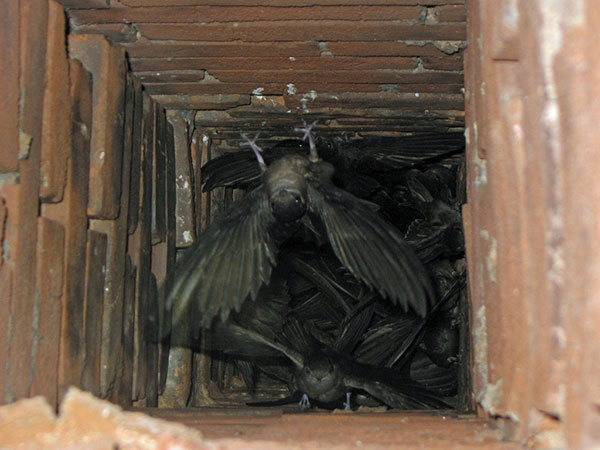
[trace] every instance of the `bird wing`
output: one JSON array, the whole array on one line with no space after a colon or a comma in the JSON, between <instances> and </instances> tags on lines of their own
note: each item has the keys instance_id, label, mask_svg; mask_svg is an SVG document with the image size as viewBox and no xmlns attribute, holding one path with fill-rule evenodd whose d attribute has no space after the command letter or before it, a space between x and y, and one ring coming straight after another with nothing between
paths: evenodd
<instances>
[{"instance_id":1,"label":"bird wing","mask_svg":"<svg viewBox=\"0 0 600 450\"><path fill-rule=\"evenodd\" d=\"M309 212L320 219L324 223L329 241L336 255L342 263L353 275L371 288L379 291L381 295L400 305L406 311L410 307L423 318L426 314L430 303L434 297L433 289L428 273L414 251L395 228L352 195L332 185L312 181L308 182L308 202Z\"/></svg>"},{"instance_id":2,"label":"bird wing","mask_svg":"<svg viewBox=\"0 0 600 450\"><path fill-rule=\"evenodd\" d=\"M166 310L173 315L172 324L183 323L183 319L196 312L199 316L201 327L208 328L216 316L220 315L222 320L226 319L232 309L237 311L248 295L255 300L259 288L270 280L272 269L276 264L277 243L274 234L275 219L270 213L267 195L262 188L257 188L244 197L235 202L201 233L196 242L178 262L172 276L171 288L167 296Z\"/></svg>"}]
</instances>

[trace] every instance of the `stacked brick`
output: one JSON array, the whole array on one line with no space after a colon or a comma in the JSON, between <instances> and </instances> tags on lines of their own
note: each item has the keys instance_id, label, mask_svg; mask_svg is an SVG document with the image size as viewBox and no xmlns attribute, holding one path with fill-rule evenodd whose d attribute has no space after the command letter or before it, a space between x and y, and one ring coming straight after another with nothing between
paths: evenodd
<instances>
[{"instance_id":1,"label":"stacked brick","mask_svg":"<svg viewBox=\"0 0 600 450\"><path fill-rule=\"evenodd\" d=\"M100 35L66 36L66 17L62 6L52 0L2 1L3 14L10 32L2 33L0 48L6 65L2 72L0 133L3 141L0 168L0 404L35 395L44 395L54 407L68 386L74 385L121 404L156 405L159 391L159 289L176 257L174 128L168 123L165 110L151 99L128 70L124 50L113 45ZM89 4L101 8L107 2L97 1Z\"/></svg>"}]
</instances>

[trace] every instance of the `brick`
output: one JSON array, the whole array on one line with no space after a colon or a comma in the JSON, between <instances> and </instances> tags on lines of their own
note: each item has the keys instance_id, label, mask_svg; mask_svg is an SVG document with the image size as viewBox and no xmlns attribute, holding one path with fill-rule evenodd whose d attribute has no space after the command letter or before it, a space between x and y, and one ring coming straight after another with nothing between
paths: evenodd
<instances>
[{"instance_id":1,"label":"brick","mask_svg":"<svg viewBox=\"0 0 600 450\"><path fill-rule=\"evenodd\" d=\"M86 69L92 73L94 88L94 110L90 159L90 191L88 207L88 213L92 218L107 219L114 219L118 216L121 184L123 123L124 119L125 61L124 50L111 45L104 37L96 35L69 35L69 53L71 57L80 60Z\"/></svg>"},{"instance_id":2,"label":"brick","mask_svg":"<svg viewBox=\"0 0 600 450\"><path fill-rule=\"evenodd\" d=\"M366 42L354 41L356 42L327 42L325 50L336 56L412 56L416 57L421 56L443 56L446 54L438 49L432 42L411 40L411 44L396 41Z\"/></svg>"},{"instance_id":3,"label":"brick","mask_svg":"<svg viewBox=\"0 0 600 450\"><path fill-rule=\"evenodd\" d=\"M202 187L200 182L201 178L201 167L209 161L212 157L211 150L211 140L208 135L203 135L196 131L192 140L192 156L196 155L194 162L193 160L195 174L197 199L200 199L196 212L197 216L196 223L198 235L210 224L211 198L210 193L202 192Z\"/></svg>"},{"instance_id":4,"label":"brick","mask_svg":"<svg viewBox=\"0 0 600 450\"><path fill-rule=\"evenodd\" d=\"M60 4L66 8L72 8L76 9L81 8L109 8L110 0L57 0Z\"/></svg>"},{"instance_id":5,"label":"brick","mask_svg":"<svg viewBox=\"0 0 600 450\"><path fill-rule=\"evenodd\" d=\"M154 122L153 159L152 205L152 244L165 241L166 236L166 151L165 142L166 126L166 120L164 116L164 111L155 101L154 116Z\"/></svg>"},{"instance_id":6,"label":"brick","mask_svg":"<svg viewBox=\"0 0 600 450\"><path fill-rule=\"evenodd\" d=\"M19 143L19 67L20 63L19 54L19 2L12 0L1 0L0 5L3 16L2 32L0 36L0 60L4 61L0 77L0 137L3 143L3 149L0 153L0 173L7 172L14 172L18 170Z\"/></svg>"},{"instance_id":7,"label":"brick","mask_svg":"<svg viewBox=\"0 0 600 450\"><path fill-rule=\"evenodd\" d=\"M441 6L437 6L434 13L435 17L441 22L466 22L466 10L465 5L443 5Z\"/></svg>"},{"instance_id":8,"label":"brick","mask_svg":"<svg viewBox=\"0 0 600 450\"><path fill-rule=\"evenodd\" d=\"M71 112L71 146L66 164L67 176L63 201L55 204L46 203L41 206L43 216L63 224L66 230L65 243L65 272L64 289L62 297L62 311L59 374L59 387L64 390L68 385L80 383L84 352L84 315L82 298L85 294L85 266L88 218L87 214L90 134L92 122L92 77L77 60L69 60L71 85L70 90Z\"/></svg>"},{"instance_id":9,"label":"brick","mask_svg":"<svg viewBox=\"0 0 600 450\"><path fill-rule=\"evenodd\" d=\"M213 6L167 6L147 8L131 8L100 10L88 10L72 11L70 15L75 25L102 23L193 23L268 21L314 20L347 20L352 21L375 20L418 20L420 16L418 6L361 5L355 6L338 5L334 6L309 6L301 8L296 7L266 6L255 6L221 7Z\"/></svg>"},{"instance_id":10,"label":"brick","mask_svg":"<svg viewBox=\"0 0 600 450\"><path fill-rule=\"evenodd\" d=\"M166 59L147 58L131 60L131 67L133 71L148 72L155 71L159 72L173 70L205 70L211 73L218 70L246 70L253 67L256 71L272 70L322 70L326 67L329 71L342 70L413 69L417 67L418 59L410 57L300 57L295 58L285 57L272 57L268 58L260 57L205 57L201 58L188 58Z\"/></svg>"},{"instance_id":11,"label":"brick","mask_svg":"<svg viewBox=\"0 0 600 450\"><path fill-rule=\"evenodd\" d=\"M61 328L62 304L63 286L64 282L65 230L62 224L40 216L38 223L37 278L36 288L38 293L34 306L32 361L32 382L30 396L43 395L54 408L58 406L58 375Z\"/></svg>"},{"instance_id":12,"label":"brick","mask_svg":"<svg viewBox=\"0 0 600 450\"><path fill-rule=\"evenodd\" d=\"M244 22L237 24L223 24L219 23L178 25L172 24L136 24L136 28L143 38L151 40L227 41L262 42L279 41L283 42L312 40L317 41L357 41L435 40L466 40L466 24L455 23L428 25L412 25L382 21L372 21L358 22L325 20L316 22L304 21L282 22ZM95 24L78 27L79 33L103 33L118 41L132 41L131 30L120 24Z\"/></svg>"},{"instance_id":13,"label":"brick","mask_svg":"<svg viewBox=\"0 0 600 450\"><path fill-rule=\"evenodd\" d=\"M347 83L363 83L400 84L408 83L412 84L419 83L448 83L453 84L462 83L463 79L462 73L439 71L416 72L410 71L363 70L349 71L342 70L338 71L322 71L318 72L312 71L267 71L240 70L236 71L215 71L211 74L222 82L252 82L259 83L280 82L297 84L298 83L318 83L324 80L343 80Z\"/></svg>"},{"instance_id":14,"label":"brick","mask_svg":"<svg viewBox=\"0 0 600 450\"><path fill-rule=\"evenodd\" d=\"M307 103L305 98L298 96L285 96L286 105L290 108L300 108L305 107L312 108L328 107L363 108L401 108L422 105L425 107L435 109L460 109L464 108L464 97L460 94L405 93L382 92L378 93L340 93L333 95L321 94Z\"/></svg>"},{"instance_id":15,"label":"brick","mask_svg":"<svg viewBox=\"0 0 600 450\"><path fill-rule=\"evenodd\" d=\"M146 330L145 331L148 341L146 348L146 354L145 361L147 377L146 383L145 407L158 407L159 362L159 348L158 344L159 338L159 330L158 321L159 313L158 286L156 278L152 272L150 275L150 285L148 301L148 308L145 323Z\"/></svg>"},{"instance_id":16,"label":"brick","mask_svg":"<svg viewBox=\"0 0 600 450\"><path fill-rule=\"evenodd\" d=\"M222 110L231 108L237 106L250 104L250 96L246 95L230 94L217 94L215 95L198 95L190 96L184 95L166 96L156 95L152 98L164 106L173 109L215 110Z\"/></svg>"},{"instance_id":17,"label":"brick","mask_svg":"<svg viewBox=\"0 0 600 450\"><path fill-rule=\"evenodd\" d=\"M421 62L424 69L429 70L436 70L459 71L463 71L463 61L462 57L450 57L422 57Z\"/></svg>"},{"instance_id":18,"label":"brick","mask_svg":"<svg viewBox=\"0 0 600 450\"><path fill-rule=\"evenodd\" d=\"M125 280L125 268L128 232L127 214L123 213L114 220L90 220L90 229L104 233L108 237L103 315L102 319L101 376L101 391L103 397L116 400L122 367L122 355L123 303ZM122 164L119 207L124 212L129 210L129 197L132 139L132 131L134 108L134 97L133 80L129 81L125 94L125 108L123 114L124 121L121 125L124 129L123 139L120 143L120 148Z\"/></svg>"},{"instance_id":19,"label":"brick","mask_svg":"<svg viewBox=\"0 0 600 450\"><path fill-rule=\"evenodd\" d=\"M152 153L152 146L154 131L154 101L144 93L143 98L143 124L140 185L139 212L138 226L135 231L130 237L128 252L137 270L135 309L133 397L134 402L146 398L146 382L147 378L146 365L146 346L145 323L147 316L150 284L151 266L151 236L152 166L153 162Z\"/></svg>"},{"instance_id":20,"label":"brick","mask_svg":"<svg viewBox=\"0 0 600 450\"><path fill-rule=\"evenodd\" d=\"M20 161L20 185L0 184L0 197L4 197L9 213L7 217L5 243L11 251L9 263L13 274L13 293L9 309L11 328L8 345L8 356L9 362L7 382L5 386L5 401L13 401L29 395L29 387L31 360L33 301L35 295L37 231L37 219L39 208L41 122L42 118L43 88L44 80L38 75L45 72L45 64L48 6L45 0L20 3L20 37L21 41L20 56L20 119L19 123L23 146L19 155L28 159Z\"/></svg>"},{"instance_id":21,"label":"brick","mask_svg":"<svg viewBox=\"0 0 600 450\"><path fill-rule=\"evenodd\" d=\"M463 84L394 84L386 85L361 83L347 84L329 84L325 79L322 83L301 83L288 86L284 83L261 83L259 88L262 88L261 95L278 95L292 91L299 95L305 94L312 90L324 93L347 92L380 92L385 90L395 92L461 93ZM186 95L190 96L199 95L230 94L241 94L250 95L257 87L257 83L190 83L182 82L172 83L168 82L162 83L145 83L144 86L147 92L154 95Z\"/></svg>"},{"instance_id":22,"label":"brick","mask_svg":"<svg viewBox=\"0 0 600 450\"><path fill-rule=\"evenodd\" d=\"M66 52L65 15L62 7L54 1L49 1L47 50L45 84L43 103L42 139L40 196L43 202L57 202L62 200L66 179L66 165L68 154L71 144L71 112L70 108L71 104L69 93L69 64Z\"/></svg>"},{"instance_id":23,"label":"brick","mask_svg":"<svg viewBox=\"0 0 600 450\"><path fill-rule=\"evenodd\" d=\"M6 264L0 264L0 292L3 292L0 296L0 311L10 311L10 302L12 298L12 283L13 277L11 267ZM0 345L0 386L7 386L9 356L8 345ZM4 314L0 315L0 342L9 343L9 330L10 314ZM0 392L0 404L4 404L12 400L10 396L6 397L7 391L3 388Z\"/></svg>"},{"instance_id":24,"label":"brick","mask_svg":"<svg viewBox=\"0 0 600 450\"><path fill-rule=\"evenodd\" d=\"M168 114L168 119L173 128L174 142L175 170L176 194L176 208L175 212L176 222L176 247L188 247L195 241L196 233L195 234L194 182L192 178L192 162L190 159L190 154L188 130L188 125L185 119L179 113L176 112Z\"/></svg>"},{"instance_id":25,"label":"brick","mask_svg":"<svg viewBox=\"0 0 600 450\"><path fill-rule=\"evenodd\" d=\"M169 3L173 6L190 6L211 5L230 6L253 5L257 4L257 0L211 0L208 2L200 0L174 0ZM258 4L268 6L308 6L316 4L314 0L261 0ZM164 6L163 0L120 0L123 5L132 7L149 6ZM377 0L377 5L417 5L423 3L416 0ZM464 0L427 0L426 5L465 4ZM320 0L318 4L325 5L348 5L348 0ZM367 0L359 0L352 3L356 4L370 5L374 3Z\"/></svg>"},{"instance_id":26,"label":"brick","mask_svg":"<svg viewBox=\"0 0 600 450\"><path fill-rule=\"evenodd\" d=\"M86 255L85 276L85 284L84 311L85 325L83 337L85 357L81 375L80 385L83 389L88 390L95 395L101 395L101 370L102 321L105 283L104 278L106 267L108 240L106 234L89 229Z\"/></svg>"},{"instance_id":27,"label":"brick","mask_svg":"<svg viewBox=\"0 0 600 450\"><path fill-rule=\"evenodd\" d=\"M119 404L123 406L131 406L132 402L134 347L135 308L136 270L129 255L126 256L125 289L123 308L123 316L124 316L122 341L123 365L121 380L119 387Z\"/></svg>"},{"instance_id":28,"label":"brick","mask_svg":"<svg viewBox=\"0 0 600 450\"><path fill-rule=\"evenodd\" d=\"M280 57L320 56L320 52L316 43L309 42L245 43L243 46L236 42L197 42L183 41L157 42L141 39L132 43L124 43L123 46L131 58L139 58L150 57L154 58L169 57Z\"/></svg>"},{"instance_id":29,"label":"brick","mask_svg":"<svg viewBox=\"0 0 600 450\"><path fill-rule=\"evenodd\" d=\"M130 189L128 215L128 229L129 235L133 233L137 227L140 207L140 185L141 163L142 147L143 111L143 103L142 86L138 78L133 78L134 90L134 104L133 127L132 140L130 180Z\"/></svg>"}]
</instances>

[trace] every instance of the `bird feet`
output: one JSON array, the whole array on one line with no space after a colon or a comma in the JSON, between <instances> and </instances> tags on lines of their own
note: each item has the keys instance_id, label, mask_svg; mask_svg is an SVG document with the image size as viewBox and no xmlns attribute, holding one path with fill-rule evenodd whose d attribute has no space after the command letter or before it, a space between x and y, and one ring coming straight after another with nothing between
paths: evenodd
<instances>
[{"instance_id":1,"label":"bird feet","mask_svg":"<svg viewBox=\"0 0 600 450\"><path fill-rule=\"evenodd\" d=\"M298 404L300 408L300 409L305 410L310 408L310 402L308 397L306 394L302 394L301 400L300 400Z\"/></svg>"},{"instance_id":2,"label":"bird feet","mask_svg":"<svg viewBox=\"0 0 600 450\"><path fill-rule=\"evenodd\" d=\"M240 133L242 137L247 142L243 142L239 145L248 146L254 151L260 167L263 172L266 170L266 164L262 156L262 149L255 143L261 133L257 133L251 141L244 133Z\"/></svg>"},{"instance_id":3,"label":"bird feet","mask_svg":"<svg viewBox=\"0 0 600 450\"><path fill-rule=\"evenodd\" d=\"M344 404L344 410L347 411L351 411L351 400L350 402L351 396L351 392L346 392L346 400Z\"/></svg>"},{"instance_id":4,"label":"bird feet","mask_svg":"<svg viewBox=\"0 0 600 450\"><path fill-rule=\"evenodd\" d=\"M304 132L304 137L303 135L302 141L308 139L309 142L310 152L309 158L311 162L316 162L319 158L316 150L316 146L312 134L312 130L318 121L316 120L309 125L307 125L305 120L303 119L304 128L294 128L294 131L300 132Z\"/></svg>"}]
</instances>

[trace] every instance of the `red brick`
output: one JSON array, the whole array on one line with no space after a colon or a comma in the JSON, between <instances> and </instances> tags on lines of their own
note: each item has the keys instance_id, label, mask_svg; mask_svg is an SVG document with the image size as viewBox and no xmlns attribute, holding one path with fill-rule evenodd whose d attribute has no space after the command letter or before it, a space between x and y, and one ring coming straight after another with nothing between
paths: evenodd
<instances>
[{"instance_id":1,"label":"red brick","mask_svg":"<svg viewBox=\"0 0 600 450\"><path fill-rule=\"evenodd\" d=\"M235 8L204 5L206 6L168 6L145 8L118 9L114 8L106 10L88 10L72 11L70 15L73 19L75 25L111 23L194 23L268 21L313 20L347 20L351 21L374 20L419 20L419 8L415 6L360 5L354 6L341 5L331 6L284 7L278 6L239 6Z\"/></svg>"},{"instance_id":2,"label":"red brick","mask_svg":"<svg viewBox=\"0 0 600 450\"><path fill-rule=\"evenodd\" d=\"M258 57L204 57L200 58L187 58L165 59L148 58L131 60L131 67L133 71L148 72L158 72L174 70L205 70L212 74L216 70L246 70L253 67L256 71L272 70L309 70L316 71L325 69L329 71L342 70L413 69L417 67L418 59L409 57L285 57L272 57L268 58Z\"/></svg>"},{"instance_id":3,"label":"red brick","mask_svg":"<svg viewBox=\"0 0 600 450\"><path fill-rule=\"evenodd\" d=\"M71 130L69 84L69 64L66 53L65 18L63 8L55 2L49 0L46 70L43 111L42 132L41 177L40 196L42 201L57 202L62 199L66 180L66 165L68 153L71 145Z\"/></svg>"},{"instance_id":4,"label":"red brick","mask_svg":"<svg viewBox=\"0 0 600 450\"><path fill-rule=\"evenodd\" d=\"M130 190L128 214L128 231L130 235L137 229L140 205L140 184L141 166L142 144L143 114L143 103L142 86L138 78L133 78L134 88L134 109L133 122L132 145Z\"/></svg>"},{"instance_id":5,"label":"red brick","mask_svg":"<svg viewBox=\"0 0 600 450\"><path fill-rule=\"evenodd\" d=\"M341 41L339 42L328 42L326 48L330 52L335 56L445 56L445 53L438 49L431 43L418 41L411 45L401 42L394 41L368 42L347 42Z\"/></svg>"},{"instance_id":6,"label":"red brick","mask_svg":"<svg viewBox=\"0 0 600 450\"><path fill-rule=\"evenodd\" d=\"M236 26L231 24L188 24L182 25L160 24L137 24L137 28L143 37L154 40L232 41L237 40L248 42L275 41L299 41L314 40L323 41L408 40L466 40L466 24L422 25L413 25L399 24L383 21L352 22L327 20L318 22L302 21L286 22L240 23ZM122 25L108 25L92 25L80 27L80 32L96 32L100 30L119 32Z\"/></svg>"},{"instance_id":7,"label":"red brick","mask_svg":"<svg viewBox=\"0 0 600 450\"><path fill-rule=\"evenodd\" d=\"M83 337L83 344L85 358L82 370L80 384L83 389L88 390L99 397L101 393L101 347L103 338L102 333L102 322L105 284L104 275L106 268L108 240L106 234L89 229L86 255L85 278L84 317L85 323Z\"/></svg>"},{"instance_id":8,"label":"red brick","mask_svg":"<svg viewBox=\"0 0 600 450\"><path fill-rule=\"evenodd\" d=\"M152 207L152 244L165 241L166 235L166 138L166 119L164 113L164 109L155 102L154 115L154 126L153 157Z\"/></svg>"},{"instance_id":9,"label":"red brick","mask_svg":"<svg viewBox=\"0 0 600 450\"><path fill-rule=\"evenodd\" d=\"M190 159L190 151L188 131L188 124L184 118L180 113L174 112L168 115L169 122L173 126L174 136L174 152L176 164L176 172L175 176L176 184L176 247L189 247L195 240L195 220L194 183L192 177L192 162Z\"/></svg>"},{"instance_id":10,"label":"red brick","mask_svg":"<svg viewBox=\"0 0 600 450\"><path fill-rule=\"evenodd\" d=\"M130 237L128 251L137 270L135 309L134 349L134 366L133 401L140 401L146 397L146 383L147 379L146 364L147 344L145 335L149 296L151 268L151 236L152 182L152 145L154 133L154 103L150 97L144 94L143 99L143 125L140 186L139 216L137 229Z\"/></svg>"},{"instance_id":11,"label":"red brick","mask_svg":"<svg viewBox=\"0 0 600 450\"><path fill-rule=\"evenodd\" d=\"M459 71L463 71L463 61L462 57L451 57L447 56L445 57L422 57L421 60L424 69L429 70L438 70Z\"/></svg>"},{"instance_id":12,"label":"red brick","mask_svg":"<svg viewBox=\"0 0 600 450\"><path fill-rule=\"evenodd\" d=\"M6 264L0 264L0 292L3 292L0 296L0 310L6 312L10 311L10 304L12 297L12 281L13 277L11 267ZM0 345L0 386L7 386L9 357L8 350L8 345ZM9 332L10 314L5 314L0 315L0 342L9 343ZM4 404L12 400L10 397L6 399L5 395L7 394L5 390L0 390L0 404Z\"/></svg>"},{"instance_id":13,"label":"red brick","mask_svg":"<svg viewBox=\"0 0 600 450\"><path fill-rule=\"evenodd\" d=\"M185 41L157 42L141 39L135 42L122 44L131 58L138 58L151 57L155 58L166 57L268 57L284 57L319 56L320 53L316 43L308 42L249 43L241 45L237 42L195 42Z\"/></svg>"},{"instance_id":14,"label":"red brick","mask_svg":"<svg viewBox=\"0 0 600 450\"><path fill-rule=\"evenodd\" d=\"M210 4L211 5L231 6L252 5L257 5L257 0L210 0L209 2L200 0L174 0L169 3L173 6L197 6ZM261 0L259 4L267 6L310 6L315 4L315 0ZM122 4L130 7L149 6L164 6L163 0L120 0ZM377 5L414 5L423 3L416 0L377 0ZM464 4L464 0L427 0L425 4L430 5L459 4ZM319 4L324 5L348 5L348 0L319 0ZM367 0L358 0L352 3L354 4L370 5L374 2Z\"/></svg>"},{"instance_id":15,"label":"red brick","mask_svg":"<svg viewBox=\"0 0 600 450\"><path fill-rule=\"evenodd\" d=\"M464 82L462 73L439 71L416 72L410 71L378 71L374 70L338 71L330 71L326 70L318 72L312 71L268 71L240 70L238 71L215 71L211 74L221 82L249 82L261 83L277 82L292 83L319 83L325 80L339 80L348 83L380 83L384 84L407 83L413 84L428 83L448 83L455 84Z\"/></svg>"},{"instance_id":16,"label":"red brick","mask_svg":"<svg viewBox=\"0 0 600 450\"><path fill-rule=\"evenodd\" d=\"M436 18L441 22L466 22L466 10L465 5L444 5L436 7L434 13Z\"/></svg>"},{"instance_id":17,"label":"red brick","mask_svg":"<svg viewBox=\"0 0 600 450\"><path fill-rule=\"evenodd\" d=\"M5 198L9 213L6 224L6 236L5 241L11 253L9 263L13 271L13 293L9 310L11 325L11 332L8 344L9 359L8 378L5 388L6 400L10 401L29 396L29 388L31 360L33 305L36 276L37 219L39 207L40 146L44 79L38 75L45 72L45 62L48 7L46 0L19 3L21 15L20 30L21 44L20 63L20 130L22 138L27 142L20 153L27 159L20 162L20 185L0 184L0 196Z\"/></svg>"},{"instance_id":18,"label":"red brick","mask_svg":"<svg viewBox=\"0 0 600 450\"><path fill-rule=\"evenodd\" d=\"M38 294L34 306L32 362L32 382L30 396L43 395L54 408L58 406L58 373L61 330L62 301L64 278L65 230L62 224L40 216L38 223L37 278L36 286Z\"/></svg>"},{"instance_id":19,"label":"red brick","mask_svg":"<svg viewBox=\"0 0 600 450\"><path fill-rule=\"evenodd\" d=\"M127 214L123 213L116 220L90 220L90 229L101 232L106 234L108 239L107 248L107 257L105 279L104 303L102 323L101 372L101 388L102 396L116 400L122 367L122 355L123 303L125 280L125 267L128 235ZM126 131L120 144L122 167L120 185L120 196L119 207L124 212L129 210L129 198L133 119L134 109L134 96L133 81L131 80L125 93L125 108L121 125Z\"/></svg>"},{"instance_id":20,"label":"red brick","mask_svg":"<svg viewBox=\"0 0 600 450\"><path fill-rule=\"evenodd\" d=\"M333 95L323 94L317 95L314 99L308 100L308 103L301 101L307 99L297 95L289 96L285 96L286 105L290 108L301 108L305 106L309 108L331 107L360 108L404 108L409 106L426 105L427 108L438 109L460 109L464 108L464 99L462 94L403 93L383 92L378 93L338 93Z\"/></svg>"},{"instance_id":21,"label":"red brick","mask_svg":"<svg viewBox=\"0 0 600 450\"><path fill-rule=\"evenodd\" d=\"M14 0L0 0L0 7L3 17L2 33L0 35L0 60L3 61L0 76L0 136L2 140L3 149L0 153L0 173L18 171L19 139L19 66L20 62L19 57L19 2Z\"/></svg>"},{"instance_id":22,"label":"red brick","mask_svg":"<svg viewBox=\"0 0 600 450\"><path fill-rule=\"evenodd\" d=\"M72 8L76 9L81 8L109 8L110 0L56 0L66 8Z\"/></svg>"},{"instance_id":23,"label":"red brick","mask_svg":"<svg viewBox=\"0 0 600 450\"><path fill-rule=\"evenodd\" d=\"M250 104L250 96L246 95L228 94L218 94L216 95L197 95L193 96L181 95L168 96L154 95L153 99L164 106L173 109L184 109L207 110L224 110L237 106Z\"/></svg>"},{"instance_id":24,"label":"red brick","mask_svg":"<svg viewBox=\"0 0 600 450\"><path fill-rule=\"evenodd\" d=\"M123 406L131 406L132 402L134 346L135 310L136 271L129 255L126 258L125 289L123 309L123 316L124 316L122 341L123 365L121 380L119 387L119 404Z\"/></svg>"},{"instance_id":25,"label":"red brick","mask_svg":"<svg viewBox=\"0 0 600 450\"><path fill-rule=\"evenodd\" d=\"M67 177L63 201L55 204L43 203L42 212L43 216L63 224L66 230L65 245L65 272L64 289L62 297L62 315L59 372L59 385L62 390L72 384L78 385L81 379L84 351L83 343L84 323L83 299L85 291L85 260L87 236L87 215L90 133L92 122L92 83L91 76L77 60L69 60L71 85L70 90L71 112L71 146L66 164Z\"/></svg>"},{"instance_id":26,"label":"red brick","mask_svg":"<svg viewBox=\"0 0 600 450\"><path fill-rule=\"evenodd\" d=\"M90 193L88 207L88 213L92 218L113 219L118 216L121 184L123 122L124 118L123 104L125 85L125 68L124 50L111 45L104 37L96 35L69 35L69 52L71 57L80 60L88 71L92 73L94 86L94 109L90 161Z\"/></svg>"},{"instance_id":27,"label":"red brick","mask_svg":"<svg viewBox=\"0 0 600 450\"><path fill-rule=\"evenodd\" d=\"M283 83L261 83L261 95L280 95L291 90L296 91L296 95L306 94L311 90L324 93L349 92L380 92L386 89L392 92L421 92L444 93L461 93L462 84L398 84L386 85L361 83L347 84L330 84L326 79L321 83L298 83L290 87ZM257 87L257 83L172 83L168 82L162 83L145 83L144 86L147 92L154 95L190 95L241 94L250 95Z\"/></svg>"}]
</instances>

